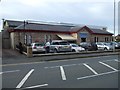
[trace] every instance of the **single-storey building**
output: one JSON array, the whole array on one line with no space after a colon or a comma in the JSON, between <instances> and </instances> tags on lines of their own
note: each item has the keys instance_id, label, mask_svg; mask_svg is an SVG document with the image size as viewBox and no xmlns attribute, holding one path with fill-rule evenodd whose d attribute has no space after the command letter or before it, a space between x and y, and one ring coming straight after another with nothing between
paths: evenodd
<instances>
[{"instance_id":1,"label":"single-storey building","mask_svg":"<svg viewBox=\"0 0 120 90\"><path fill-rule=\"evenodd\" d=\"M75 43L80 44L80 42L99 42L103 41L108 42L113 40L112 33L108 32L106 27L101 27L81 25L65 23L55 23L41 22L37 22L21 21L5 20L3 24L4 29L3 32L3 41L4 47L11 48L15 49L17 43L21 42L26 45L33 43L31 42L36 42L45 43L49 41L50 43L53 40L66 40L72 43Z\"/></svg>"}]
</instances>

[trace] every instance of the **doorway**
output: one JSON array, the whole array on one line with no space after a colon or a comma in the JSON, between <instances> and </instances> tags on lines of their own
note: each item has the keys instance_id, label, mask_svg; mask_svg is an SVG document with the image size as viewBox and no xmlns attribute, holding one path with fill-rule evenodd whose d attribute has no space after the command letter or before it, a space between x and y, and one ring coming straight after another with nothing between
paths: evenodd
<instances>
[{"instance_id":1,"label":"doorway","mask_svg":"<svg viewBox=\"0 0 120 90\"><path fill-rule=\"evenodd\" d=\"M81 42L86 42L86 38L81 38Z\"/></svg>"}]
</instances>

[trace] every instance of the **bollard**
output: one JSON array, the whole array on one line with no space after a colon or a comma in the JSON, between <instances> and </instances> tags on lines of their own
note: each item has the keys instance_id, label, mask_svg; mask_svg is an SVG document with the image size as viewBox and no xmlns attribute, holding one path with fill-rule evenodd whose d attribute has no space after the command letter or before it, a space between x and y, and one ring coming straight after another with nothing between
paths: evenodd
<instances>
[{"instance_id":1,"label":"bollard","mask_svg":"<svg viewBox=\"0 0 120 90\"><path fill-rule=\"evenodd\" d=\"M32 53L32 47L31 46L27 46L27 57L32 57L33 56Z\"/></svg>"}]
</instances>

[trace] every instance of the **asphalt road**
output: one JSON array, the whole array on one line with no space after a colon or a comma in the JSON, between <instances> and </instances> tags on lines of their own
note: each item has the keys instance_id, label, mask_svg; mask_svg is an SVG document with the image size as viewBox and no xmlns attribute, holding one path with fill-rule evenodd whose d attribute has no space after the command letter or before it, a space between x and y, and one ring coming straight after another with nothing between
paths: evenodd
<instances>
[{"instance_id":1,"label":"asphalt road","mask_svg":"<svg viewBox=\"0 0 120 90\"><path fill-rule=\"evenodd\" d=\"M68 59L61 61L51 61L37 62L27 63L17 64L13 64L3 65L2 68L3 71L1 72L0 73L2 76L2 84L3 88L19 88L23 89L32 88L118 88L118 77L119 69L118 65L120 61L118 59L118 55L112 55L110 56L104 56L96 57L84 58Z\"/></svg>"}]
</instances>

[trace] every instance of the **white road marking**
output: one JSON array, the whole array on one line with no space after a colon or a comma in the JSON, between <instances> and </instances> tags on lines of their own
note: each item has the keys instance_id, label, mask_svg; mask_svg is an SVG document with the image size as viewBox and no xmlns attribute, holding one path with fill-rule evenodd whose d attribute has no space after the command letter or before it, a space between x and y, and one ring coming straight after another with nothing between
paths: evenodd
<instances>
[{"instance_id":1,"label":"white road marking","mask_svg":"<svg viewBox=\"0 0 120 90\"><path fill-rule=\"evenodd\" d=\"M83 65L84 65L96 75L98 75L98 73L88 65L84 63Z\"/></svg>"},{"instance_id":2,"label":"white road marking","mask_svg":"<svg viewBox=\"0 0 120 90\"><path fill-rule=\"evenodd\" d=\"M109 62L116 61L114 59L112 60L102 60L105 62Z\"/></svg>"},{"instance_id":3,"label":"white road marking","mask_svg":"<svg viewBox=\"0 0 120 90\"><path fill-rule=\"evenodd\" d=\"M34 69L31 69L28 73L17 86L16 88L21 88L22 86L26 81L32 73L33 73Z\"/></svg>"},{"instance_id":4,"label":"white road marking","mask_svg":"<svg viewBox=\"0 0 120 90\"><path fill-rule=\"evenodd\" d=\"M39 85L28 87L22 88L24 89L28 89L41 87L46 86L48 86L48 84L41 84L43 85Z\"/></svg>"},{"instance_id":5,"label":"white road marking","mask_svg":"<svg viewBox=\"0 0 120 90\"><path fill-rule=\"evenodd\" d=\"M57 68L61 66L53 66L51 67L44 67L45 69L52 68Z\"/></svg>"},{"instance_id":6,"label":"white road marking","mask_svg":"<svg viewBox=\"0 0 120 90\"><path fill-rule=\"evenodd\" d=\"M74 66L78 64L70 64L68 65L61 65L64 66Z\"/></svg>"},{"instance_id":7,"label":"white road marking","mask_svg":"<svg viewBox=\"0 0 120 90\"><path fill-rule=\"evenodd\" d=\"M69 64L67 65L61 65L65 67L70 66L74 66L79 64ZM57 68L61 66L53 66L51 67L44 67L45 69L52 68Z\"/></svg>"},{"instance_id":8,"label":"white road marking","mask_svg":"<svg viewBox=\"0 0 120 90\"><path fill-rule=\"evenodd\" d=\"M62 76L62 80L66 80L66 77L65 72L62 66L60 66L61 76Z\"/></svg>"},{"instance_id":9,"label":"white road marking","mask_svg":"<svg viewBox=\"0 0 120 90\"><path fill-rule=\"evenodd\" d=\"M113 59L117 62L120 62L120 61L116 60L118 59Z\"/></svg>"},{"instance_id":10,"label":"white road marking","mask_svg":"<svg viewBox=\"0 0 120 90\"><path fill-rule=\"evenodd\" d=\"M56 66L47 67L43 67L46 69L53 68L59 68L61 66L66 67L70 66L83 65L83 63L76 63L78 64L69 64ZM115 61L115 59L111 60L102 60L105 62L111 61ZM84 62L84 63L89 64L89 62ZM99 57L93 57L96 58L101 58Z\"/></svg>"},{"instance_id":11,"label":"white road marking","mask_svg":"<svg viewBox=\"0 0 120 90\"><path fill-rule=\"evenodd\" d=\"M78 80L90 78L94 77L99 76L110 74L118 72L119 71L110 71L112 72L108 72L95 75L88 76L77 78Z\"/></svg>"},{"instance_id":12,"label":"white road marking","mask_svg":"<svg viewBox=\"0 0 120 90\"><path fill-rule=\"evenodd\" d=\"M101 62L98 63L100 63L107 67L108 67L115 71L119 71L118 70L105 63Z\"/></svg>"},{"instance_id":13,"label":"white road marking","mask_svg":"<svg viewBox=\"0 0 120 90\"><path fill-rule=\"evenodd\" d=\"M0 74L8 73L17 72L21 70L14 70L12 71L8 71L0 72Z\"/></svg>"}]
</instances>

